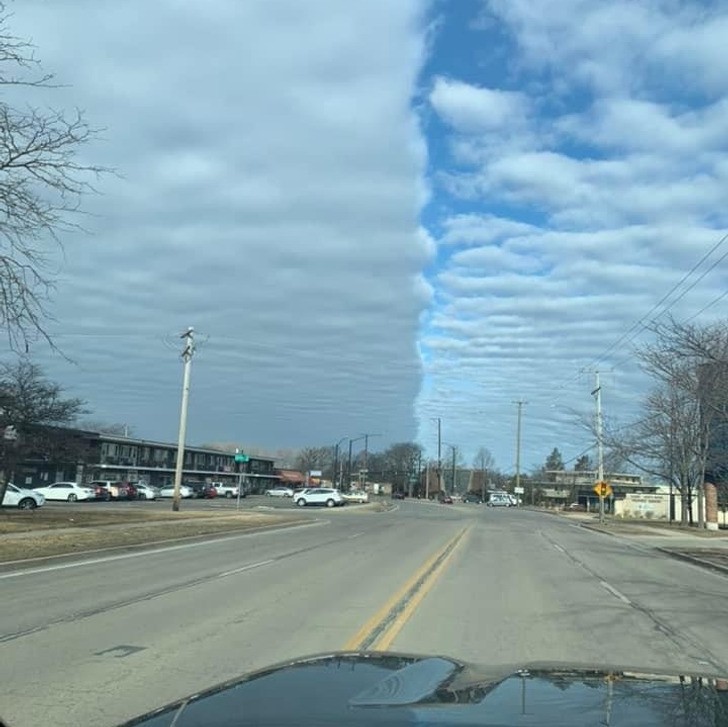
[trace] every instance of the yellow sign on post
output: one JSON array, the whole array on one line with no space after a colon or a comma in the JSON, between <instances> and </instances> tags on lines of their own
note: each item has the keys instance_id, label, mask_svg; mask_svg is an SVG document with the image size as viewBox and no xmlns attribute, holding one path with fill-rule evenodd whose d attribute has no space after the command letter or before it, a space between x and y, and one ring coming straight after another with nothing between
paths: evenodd
<instances>
[{"instance_id":1,"label":"yellow sign on post","mask_svg":"<svg viewBox=\"0 0 728 727\"><path fill-rule=\"evenodd\" d=\"M594 487L594 491L598 496L602 498L611 496L613 494L613 490L609 483L601 481L603 482L597 482Z\"/></svg>"}]
</instances>

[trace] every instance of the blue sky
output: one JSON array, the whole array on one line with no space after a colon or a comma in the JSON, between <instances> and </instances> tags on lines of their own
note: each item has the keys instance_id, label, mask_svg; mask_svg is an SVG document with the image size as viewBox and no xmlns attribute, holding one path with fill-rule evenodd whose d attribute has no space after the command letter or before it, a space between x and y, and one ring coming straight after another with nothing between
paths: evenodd
<instances>
[{"instance_id":1,"label":"blue sky","mask_svg":"<svg viewBox=\"0 0 728 727\"><path fill-rule=\"evenodd\" d=\"M87 399L97 420L128 422L140 436L175 439L181 375L177 335L191 324L202 342L194 362L189 441L220 441L277 448L327 444L365 432L379 433L378 444L417 438L433 453L437 416L443 420L443 439L460 447L467 462L481 445L490 448L502 470L513 470L516 400L524 400L523 467L538 465L556 445L569 460L592 445L577 417L590 415L594 367L603 370L605 412L615 421L629 421L649 386L634 361L633 348L646 340L641 326L620 340L722 236L726 223L728 112L727 6L724 2L541 0L396 1L209 0L205 5L97 0L28 0L13 7L12 30L35 41L40 59L64 86L31 94L23 102L71 109L79 105L104 133L83 155L117 170L86 203L88 234L65 236L52 329L72 363L36 345L30 353L72 392ZM652 316L663 312L707 322L726 315L726 245L719 248ZM676 298L714 263L698 285Z\"/></svg>"}]
</instances>

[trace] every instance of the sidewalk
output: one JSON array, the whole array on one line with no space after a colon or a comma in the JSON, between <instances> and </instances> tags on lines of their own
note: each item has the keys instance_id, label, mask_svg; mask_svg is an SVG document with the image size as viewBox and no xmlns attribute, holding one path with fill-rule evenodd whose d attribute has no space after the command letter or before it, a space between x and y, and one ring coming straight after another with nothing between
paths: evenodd
<instances>
[{"instance_id":1,"label":"sidewalk","mask_svg":"<svg viewBox=\"0 0 728 727\"><path fill-rule=\"evenodd\" d=\"M611 535L649 546L667 555L693 563L728 575L728 530L713 531L683 528L679 526L653 522L646 523L608 519L604 524L600 524L594 515L589 513L560 513L561 516L579 523L583 528Z\"/></svg>"}]
</instances>

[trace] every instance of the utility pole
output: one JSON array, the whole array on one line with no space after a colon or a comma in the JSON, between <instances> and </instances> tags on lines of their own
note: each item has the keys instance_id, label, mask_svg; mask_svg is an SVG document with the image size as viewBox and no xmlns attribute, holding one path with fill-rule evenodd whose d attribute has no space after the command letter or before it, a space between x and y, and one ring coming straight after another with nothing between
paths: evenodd
<instances>
[{"instance_id":1,"label":"utility pole","mask_svg":"<svg viewBox=\"0 0 728 727\"><path fill-rule=\"evenodd\" d=\"M365 486L368 479L368 442L370 437L377 437L381 434L367 433L363 433L358 439L364 439L364 457L363 461L364 479L364 484Z\"/></svg>"},{"instance_id":2,"label":"utility pole","mask_svg":"<svg viewBox=\"0 0 728 727\"><path fill-rule=\"evenodd\" d=\"M595 396L596 408L596 428L598 468L597 476L597 480L600 484L604 481L603 450L603 424L601 400L601 391L600 374L598 370L595 373L595 389L590 393ZM600 493L599 500L599 522L603 524L605 515L605 507L604 496Z\"/></svg>"},{"instance_id":3,"label":"utility pole","mask_svg":"<svg viewBox=\"0 0 728 727\"><path fill-rule=\"evenodd\" d=\"M194 330L191 326L179 337L184 340L184 348L182 354L184 366L182 394L177 452L172 509L176 512L180 510L180 491L184 458L184 452L186 436L187 416L190 384L191 364L194 353Z\"/></svg>"},{"instance_id":4,"label":"utility pole","mask_svg":"<svg viewBox=\"0 0 728 727\"><path fill-rule=\"evenodd\" d=\"M348 457L348 482L345 483L345 490L348 491L350 487L351 483L352 473L352 462L353 452L352 447L353 443L361 440L369 436L376 436L374 435L362 435L355 438L349 438Z\"/></svg>"},{"instance_id":5,"label":"utility pole","mask_svg":"<svg viewBox=\"0 0 728 727\"><path fill-rule=\"evenodd\" d=\"M339 455L340 447L341 443L347 439L346 435L340 439L335 445L334 450L333 477L333 483L335 488L341 486L341 479L337 470L339 469Z\"/></svg>"},{"instance_id":6,"label":"utility pole","mask_svg":"<svg viewBox=\"0 0 728 727\"><path fill-rule=\"evenodd\" d=\"M442 444L441 437L441 417L432 417L432 420L437 422L437 478L438 490L442 491L442 463L441 448Z\"/></svg>"},{"instance_id":7,"label":"utility pole","mask_svg":"<svg viewBox=\"0 0 728 727\"><path fill-rule=\"evenodd\" d=\"M452 448L452 495L456 494L456 476L457 478L456 459L457 449L454 445Z\"/></svg>"},{"instance_id":8,"label":"utility pole","mask_svg":"<svg viewBox=\"0 0 728 727\"><path fill-rule=\"evenodd\" d=\"M522 410L523 406L526 402L522 400L518 400L512 403L517 404L517 422L516 445L516 480L515 487L519 489L516 493L517 498L520 490L520 472L521 439L522 417ZM535 492L532 482L531 493L531 504L535 505Z\"/></svg>"}]
</instances>

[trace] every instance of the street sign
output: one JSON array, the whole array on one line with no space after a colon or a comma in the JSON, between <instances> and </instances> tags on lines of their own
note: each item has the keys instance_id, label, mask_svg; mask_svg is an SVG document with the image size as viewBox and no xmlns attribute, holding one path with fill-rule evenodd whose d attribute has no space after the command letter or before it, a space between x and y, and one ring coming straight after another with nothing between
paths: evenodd
<instances>
[{"instance_id":1,"label":"street sign","mask_svg":"<svg viewBox=\"0 0 728 727\"><path fill-rule=\"evenodd\" d=\"M518 487L514 487L514 494L525 494L525 488L521 486L516 486Z\"/></svg>"},{"instance_id":2,"label":"street sign","mask_svg":"<svg viewBox=\"0 0 728 727\"><path fill-rule=\"evenodd\" d=\"M250 459L248 455L241 453L236 453L234 458L236 463L247 463Z\"/></svg>"},{"instance_id":3,"label":"street sign","mask_svg":"<svg viewBox=\"0 0 728 727\"><path fill-rule=\"evenodd\" d=\"M609 497L613 494L613 490L609 483L603 481L601 482L597 482L593 488L595 493L600 497Z\"/></svg>"}]
</instances>

